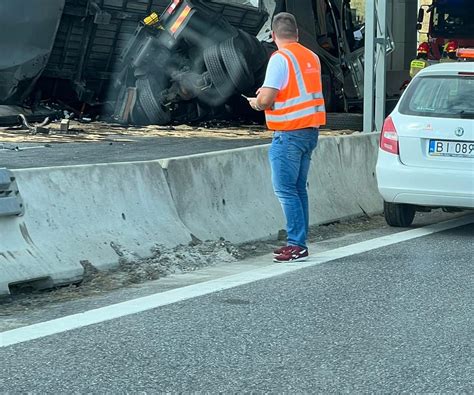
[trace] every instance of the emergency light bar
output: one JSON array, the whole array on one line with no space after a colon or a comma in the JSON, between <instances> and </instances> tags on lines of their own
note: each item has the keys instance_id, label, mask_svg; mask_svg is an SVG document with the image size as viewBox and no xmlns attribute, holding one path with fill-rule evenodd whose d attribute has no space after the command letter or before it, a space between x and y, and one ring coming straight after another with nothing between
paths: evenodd
<instances>
[{"instance_id":1,"label":"emergency light bar","mask_svg":"<svg viewBox=\"0 0 474 395\"><path fill-rule=\"evenodd\" d=\"M459 48L456 53L457 57L460 59L470 60L474 60L474 48Z\"/></svg>"}]
</instances>

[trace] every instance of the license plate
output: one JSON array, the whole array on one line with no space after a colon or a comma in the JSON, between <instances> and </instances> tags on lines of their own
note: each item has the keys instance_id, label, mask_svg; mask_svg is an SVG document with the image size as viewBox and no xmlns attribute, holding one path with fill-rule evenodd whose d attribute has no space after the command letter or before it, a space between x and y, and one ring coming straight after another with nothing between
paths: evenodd
<instances>
[{"instance_id":1,"label":"license plate","mask_svg":"<svg viewBox=\"0 0 474 395\"><path fill-rule=\"evenodd\" d=\"M474 158L474 142L458 141L434 140L430 140L429 145L429 155L434 156L442 156L461 157Z\"/></svg>"}]
</instances>

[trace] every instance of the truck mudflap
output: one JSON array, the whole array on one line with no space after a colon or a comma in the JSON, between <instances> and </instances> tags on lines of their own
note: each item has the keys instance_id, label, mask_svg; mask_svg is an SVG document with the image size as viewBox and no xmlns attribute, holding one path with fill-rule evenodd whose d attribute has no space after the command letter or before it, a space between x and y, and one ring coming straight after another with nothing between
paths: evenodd
<instances>
[{"instance_id":1,"label":"truck mudflap","mask_svg":"<svg viewBox=\"0 0 474 395\"><path fill-rule=\"evenodd\" d=\"M30 0L1 0L0 6L0 104L18 103L29 94L31 88L46 66L53 46L64 6L65 0L50 0L46 1Z\"/></svg>"}]
</instances>

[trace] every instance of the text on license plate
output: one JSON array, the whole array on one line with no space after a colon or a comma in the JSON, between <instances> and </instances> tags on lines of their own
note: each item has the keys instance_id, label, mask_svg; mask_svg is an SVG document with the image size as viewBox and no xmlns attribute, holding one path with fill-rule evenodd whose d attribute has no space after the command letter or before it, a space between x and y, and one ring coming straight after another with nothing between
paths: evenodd
<instances>
[{"instance_id":1,"label":"text on license plate","mask_svg":"<svg viewBox=\"0 0 474 395\"><path fill-rule=\"evenodd\" d=\"M429 145L429 154L433 156L444 156L467 157L474 157L474 142L456 141L434 140L430 140Z\"/></svg>"}]
</instances>

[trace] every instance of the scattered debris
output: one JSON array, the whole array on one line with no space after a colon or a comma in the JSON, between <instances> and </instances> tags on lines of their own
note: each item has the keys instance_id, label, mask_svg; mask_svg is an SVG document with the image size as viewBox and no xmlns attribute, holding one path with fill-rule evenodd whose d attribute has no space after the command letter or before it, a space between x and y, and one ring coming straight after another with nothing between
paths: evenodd
<instances>
[{"instance_id":1,"label":"scattered debris","mask_svg":"<svg viewBox=\"0 0 474 395\"><path fill-rule=\"evenodd\" d=\"M61 133L69 134L70 119L62 119L60 123L60 129Z\"/></svg>"},{"instance_id":2,"label":"scattered debris","mask_svg":"<svg viewBox=\"0 0 474 395\"><path fill-rule=\"evenodd\" d=\"M50 118L46 117L43 122L37 125L30 125L27 120L25 116L23 114L19 114L18 116L24 128L28 129L32 135L41 134L48 134L50 133L50 129L45 127L50 124Z\"/></svg>"},{"instance_id":3,"label":"scattered debris","mask_svg":"<svg viewBox=\"0 0 474 395\"><path fill-rule=\"evenodd\" d=\"M140 259L134 258L130 253L124 254L119 260L119 267L117 271L125 275L128 283L140 283L146 281L155 280L168 275L176 273L182 273L192 271L218 263L232 263L243 257L238 247L223 239L216 241L208 241L202 242L193 246L180 245L171 249L161 245L157 246L152 250L153 254L150 258Z\"/></svg>"},{"instance_id":4,"label":"scattered debris","mask_svg":"<svg viewBox=\"0 0 474 395\"><path fill-rule=\"evenodd\" d=\"M52 148L52 144L48 144L33 146L29 146L21 147L17 145L0 143L0 150L17 151L17 152L27 150L35 149L48 148Z\"/></svg>"}]
</instances>

